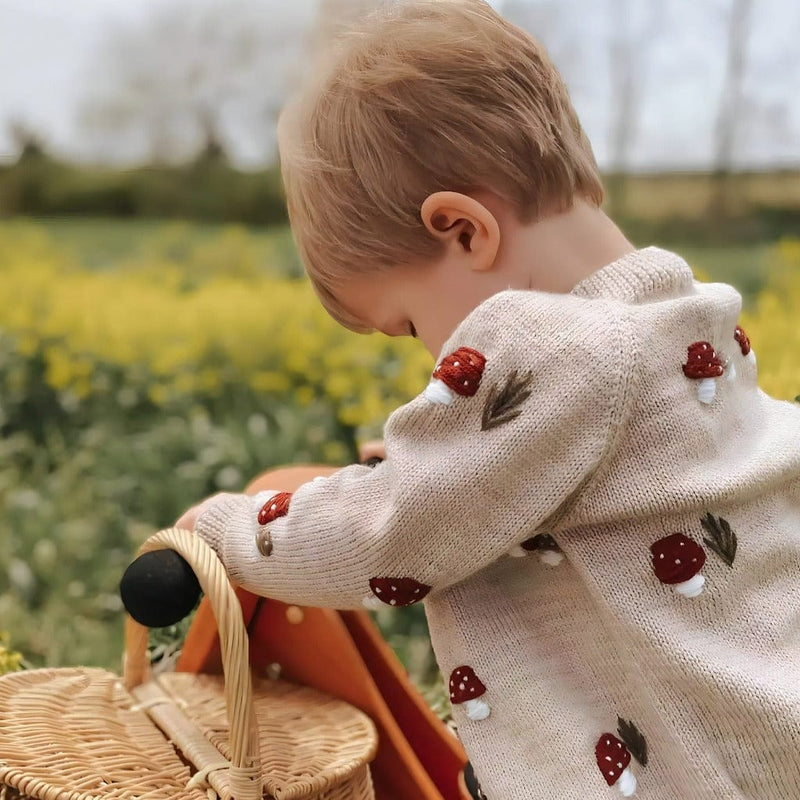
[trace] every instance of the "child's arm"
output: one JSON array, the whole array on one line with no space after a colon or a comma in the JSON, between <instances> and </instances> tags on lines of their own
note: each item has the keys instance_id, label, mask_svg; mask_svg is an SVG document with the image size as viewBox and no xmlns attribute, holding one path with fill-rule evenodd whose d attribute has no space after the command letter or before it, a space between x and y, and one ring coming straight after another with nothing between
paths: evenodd
<instances>
[{"instance_id":1,"label":"child's arm","mask_svg":"<svg viewBox=\"0 0 800 800\"><path fill-rule=\"evenodd\" d=\"M359 448L359 461L364 462L370 459L377 459L384 460L386 457L385 448L383 440L370 440L361 444Z\"/></svg>"},{"instance_id":2,"label":"child's arm","mask_svg":"<svg viewBox=\"0 0 800 800\"><path fill-rule=\"evenodd\" d=\"M289 498L262 492L255 496L222 495L197 517L196 531L217 550L233 580L251 591L288 602L341 608L360 607L365 598L403 605L455 583L503 556L512 546L524 540L586 486L601 459L613 445L622 420L634 353L622 315L612 304L531 292L505 291L489 299L464 320L443 348L446 355L467 347L486 357L482 375L473 366L481 360L465 351L447 360L446 378L452 385L468 384L446 404L433 402L423 393L393 413L385 425L386 460L373 468L355 464L303 485Z\"/></svg>"}]
</instances>

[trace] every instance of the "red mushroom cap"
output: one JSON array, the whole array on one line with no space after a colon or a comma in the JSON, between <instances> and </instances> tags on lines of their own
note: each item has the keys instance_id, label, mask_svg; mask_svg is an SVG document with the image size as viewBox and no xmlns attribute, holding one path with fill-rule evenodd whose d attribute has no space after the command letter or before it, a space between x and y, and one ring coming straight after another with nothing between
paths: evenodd
<instances>
[{"instance_id":1,"label":"red mushroom cap","mask_svg":"<svg viewBox=\"0 0 800 800\"><path fill-rule=\"evenodd\" d=\"M598 740L595 750L596 762L608 785L612 786L618 779L630 762L631 755L626 745L611 733L603 733Z\"/></svg>"},{"instance_id":2,"label":"red mushroom cap","mask_svg":"<svg viewBox=\"0 0 800 800\"><path fill-rule=\"evenodd\" d=\"M486 687L475 674L473 668L463 665L453 670L451 674L449 683L450 701L455 704L463 703L481 696L486 692Z\"/></svg>"},{"instance_id":3,"label":"red mushroom cap","mask_svg":"<svg viewBox=\"0 0 800 800\"><path fill-rule=\"evenodd\" d=\"M740 347L743 356L747 356L750 352L751 348L750 340L741 326L737 325L735 328L734 337Z\"/></svg>"},{"instance_id":4,"label":"red mushroom cap","mask_svg":"<svg viewBox=\"0 0 800 800\"><path fill-rule=\"evenodd\" d=\"M468 347L462 347L441 360L432 373L433 377L439 379L453 391L462 396L471 397L476 393L479 387L486 361L485 357L477 351Z\"/></svg>"},{"instance_id":5,"label":"red mushroom cap","mask_svg":"<svg viewBox=\"0 0 800 800\"><path fill-rule=\"evenodd\" d=\"M698 379L720 377L724 371L724 366L710 343L703 341L692 343L687 349L687 362L683 367L683 371L687 378Z\"/></svg>"},{"instance_id":6,"label":"red mushroom cap","mask_svg":"<svg viewBox=\"0 0 800 800\"><path fill-rule=\"evenodd\" d=\"M268 500L263 506L258 513L258 524L265 525L273 521L278 517L285 516L288 512L290 499L292 494L288 492L280 492Z\"/></svg>"},{"instance_id":7,"label":"red mushroom cap","mask_svg":"<svg viewBox=\"0 0 800 800\"><path fill-rule=\"evenodd\" d=\"M397 606L409 606L422 600L428 594L432 587L421 583L411 578L374 577L369 580L370 587L377 598L388 605Z\"/></svg>"},{"instance_id":8,"label":"red mushroom cap","mask_svg":"<svg viewBox=\"0 0 800 800\"><path fill-rule=\"evenodd\" d=\"M654 571L660 582L667 584L681 583L690 579L700 572L706 560L705 552L702 547L692 540L680 533L676 533L660 539L650 546Z\"/></svg>"}]
</instances>

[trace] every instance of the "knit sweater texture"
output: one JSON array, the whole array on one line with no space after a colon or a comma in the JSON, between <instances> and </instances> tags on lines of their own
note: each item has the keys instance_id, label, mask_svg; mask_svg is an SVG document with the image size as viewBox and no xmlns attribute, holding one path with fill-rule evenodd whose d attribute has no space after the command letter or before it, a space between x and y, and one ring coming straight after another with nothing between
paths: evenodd
<instances>
[{"instance_id":1,"label":"knit sweater texture","mask_svg":"<svg viewBox=\"0 0 800 800\"><path fill-rule=\"evenodd\" d=\"M626 255L582 280L569 295L507 289L485 300L463 320L445 343L429 388L392 414L385 425L386 460L373 468L356 464L302 486L289 497L222 495L198 519L195 530L216 549L233 580L253 592L296 604L344 608L424 602L435 656L448 684L459 735L488 800L599 800L625 795L650 800L790 800L800 797L800 409L758 390L755 356L738 324L742 297L728 285L698 282L682 257L652 246Z\"/></svg>"}]
</instances>

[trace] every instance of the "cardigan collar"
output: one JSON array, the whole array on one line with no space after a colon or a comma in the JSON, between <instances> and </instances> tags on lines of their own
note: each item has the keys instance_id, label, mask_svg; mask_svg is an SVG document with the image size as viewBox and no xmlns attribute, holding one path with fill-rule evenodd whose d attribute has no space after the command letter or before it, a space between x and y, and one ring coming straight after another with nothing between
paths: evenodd
<instances>
[{"instance_id":1,"label":"cardigan collar","mask_svg":"<svg viewBox=\"0 0 800 800\"><path fill-rule=\"evenodd\" d=\"M654 246L650 246L627 254L586 277L572 289L571 294L583 297L613 297L628 303L635 303L644 299L675 297L692 293L694 277L691 269L683 258L667 250Z\"/></svg>"}]
</instances>

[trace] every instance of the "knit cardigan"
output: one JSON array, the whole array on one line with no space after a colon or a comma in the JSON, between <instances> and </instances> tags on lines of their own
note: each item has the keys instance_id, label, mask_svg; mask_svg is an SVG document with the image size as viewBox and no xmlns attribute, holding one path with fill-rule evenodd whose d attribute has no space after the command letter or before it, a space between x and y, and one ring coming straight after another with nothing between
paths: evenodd
<instances>
[{"instance_id":1,"label":"knit cardigan","mask_svg":"<svg viewBox=\"0 0 800 800\"><path fill-rule=\"evenodd\" d=\"M448 684L457 730L488 800L591 800L634 795L645 800L789 800L800 797L800 408L768 397L757 388L755 355L738 321L742 297L728 285L697 282L683 258L651 246L629 254L590 275L567 294L506 290L486 299L461 322L444 345L428 388L392 414L385 425L386 460L375 467L353 465L303 485L292 494L222 495L197 519L196 531L215 548L235 582L258 594L301 605L353 608L424 603L436 658Z\"/></svg>"}]
</instances>

